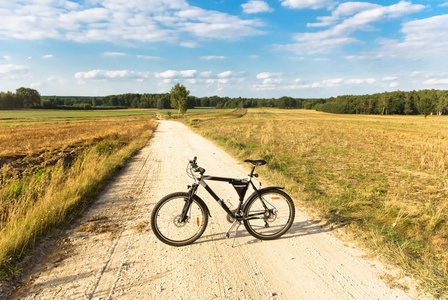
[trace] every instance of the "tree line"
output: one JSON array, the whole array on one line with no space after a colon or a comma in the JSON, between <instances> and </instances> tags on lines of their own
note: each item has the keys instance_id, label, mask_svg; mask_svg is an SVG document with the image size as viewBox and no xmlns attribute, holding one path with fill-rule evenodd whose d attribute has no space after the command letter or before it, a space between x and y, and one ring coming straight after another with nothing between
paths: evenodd
<instances>
[{"instance_id":1,"label":"tree line","mask_svg":"<svg viewBox=\"0 0 448 300\"><path fill-rule=\"evenodd\" d=\"M387 114L409 115L422 114L426 116L433 114L439 115L448 114L448 92L443 90L433 90L387 92L368 95L344 95L336 97L311 99L297 98L285 96L278 98L245 98L241 97L235 98L215 96L205 97L198 97L187 94L186 108L203 107L228 108L275 107L285 109L313 109L325 112L341 114ZM37 90L21 87L14 92L0 92L0 109L4 110L9 109L34 108L86 109L127 108L150 108L167 109L174 108L170 93L146 93L142 94L136 93L129 93L116 95L83 97L67 96L41 96Z\"/></svg>"},{"instance_id":2,"label":"tree line","mask_svg":"<svg viewBox=\"0 0 448 300\"><path fill-rule=\"evenodd\" d=\"M432 90L411 91L407 92L401 91L387 92L370 95L345 95L327 99L321 103L314 105L315 110L332 113L345 114L378 114L387 115L391 114L404 115L409 115L422 114L426 117L428 115L440 115L448 113L448 95L447 91L441 90Z\"/></svg>"}]
</instances>

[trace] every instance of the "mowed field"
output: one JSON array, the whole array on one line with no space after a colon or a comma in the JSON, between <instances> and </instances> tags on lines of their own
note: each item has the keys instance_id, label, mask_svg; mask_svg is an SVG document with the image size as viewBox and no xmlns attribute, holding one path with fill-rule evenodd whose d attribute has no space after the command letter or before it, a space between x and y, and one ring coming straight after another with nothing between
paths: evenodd
<instances>
[{"instance_id":1,"label":"mowed field","mask_svg":"<svg viewBox=\"0 0 448 300\"><path fill-rule=\"evenodd\" d=\"M0 177L0 279L20 274L23 267L20 263L22 257L45 236L56 228L60 228L83 211L104 185L132 155L146 144L157 125L154 113L147 110L99 111L62 111L25 110L21 111L0 111Z\"/></svg>"},{"instance_id":2,"label":"mowed field","mask_svg":"<svg viewBox=\"0 0 448 300\"><path fill-rule=\"evenodd\" d=\"M438 298L448 298L448 116L398 116L338 115L302 110L249 109L247 114L239 118L223 118L218 122L213 118L191 118L186 121L191 127L209 139L213 140L240 159L266 159L269 167L259 171L273 183L283 186L304 206L331 228L341 228L387 263L400 266L404 271L403 276L410 275L418 280L425 289Z\"/></svg>"}]
</instances>

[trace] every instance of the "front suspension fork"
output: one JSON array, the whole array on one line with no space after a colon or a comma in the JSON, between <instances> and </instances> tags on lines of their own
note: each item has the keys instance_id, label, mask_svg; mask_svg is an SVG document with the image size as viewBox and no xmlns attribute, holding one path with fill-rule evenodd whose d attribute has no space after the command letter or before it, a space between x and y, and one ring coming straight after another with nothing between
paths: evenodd
<instances>
[{"instance_id":1,"label":"front suspension fork","mask_svg":"<svg viewBox=\"0 0 448 300\"><path fill-rule=\"evenodd\" d=\"M180 216L180 222L184 222L186 221L188 217L187 215L195 194L198 187L198 184L196 183L191 186L188 186L189 190L188 192L189 196L188 198L185 198L185 203Z\"/></svg>"}]
</instances>

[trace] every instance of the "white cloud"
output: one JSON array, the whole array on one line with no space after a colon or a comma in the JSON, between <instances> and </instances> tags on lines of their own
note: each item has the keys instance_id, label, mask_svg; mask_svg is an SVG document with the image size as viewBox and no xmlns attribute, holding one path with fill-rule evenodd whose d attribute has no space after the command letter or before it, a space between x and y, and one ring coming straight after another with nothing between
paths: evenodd
<instances>
[{"instance_id":1,"label":"white cloud","mask_svg":"<svg viewBox=\"0 0 448 300\"><path fill-rule=\"evenodd\" d=\"M227 58L224 56L202 56L201 59L206 60L223 60Z\"/></svg>"},{"instance_id":2,"label":"white cloud","mask_svg":"<svg viewBox=\"0 0 448 300\"><path fill-rule=\"evenodd\" d=\"M393 81L397 79L397 77L395 76L385 76L387 77L383 77L382 80L385 81Z\"/></svg>"},{"instance_id":3,"label":"white cloud","mask_svg":"<svg viewBox=\"0 0 448 300\"><path fill-rule=\"evenodd\" d=\"M347 2L341 4L333 11L331 16L327 16L317 17L317 19L321 22L317 23L308 23L307 26L310 27L324 27L332 25L336 22L342 18L352 16L360 12L365 11L371 9L378 8L382 7L380 5L364 2Z\"/></svg>"},{"instance_id":4,"label":"white cloud","mask_svg":"<svg viewBox=\"0 0 448 300\"><path fill-rule=\"evenodd\" d=\"M290 8L297 9L302 9L309 8L313 9L326 8L332 8L335 4L336 2L332 0L282 0L282 5Z\"/></svg>"},{"instance_id":5,"label":"white cloud","mask_svg":"<svg viewBox=\"0 0 448 300\"><path fill-rule=\"evenodd\" d=\"M387 39L383 39L379 41L382 46L380 51L384 56L397 57L402 57L414 59L423 59L440 57L444 57L448 56L448 14L445 14L424 19L416 20L404 23L402 29L405 36L402 41Z\"/></svg>"},{"instance_id":6,"label":"white cloud","mask_svg":"<svg viewBox=\"0 0 448 300\"><path fill-rule=\"evenodd\" d=\"M437 79L435 78L431 78L423 82L423 84L428 85L435 85L444 84L448 84L448 78L439 78Z\"/></svg>"},{"instance_id":7,"label":"white cloud","mask_svg":"<svg viewBox=\"0 0 448 300\"><path fill-rule=\"evenodd\" d=\"M0 38L6 38L36 40L47 39L68 40L80 42L105 41L112 42L127 40L135 40L145 42L157 42L161 41L174 42L184 42L183 46L198 47L190 42L184 40L199 37L217 39L239 39L263 33L256 28L262 25L259 20L247 20L225 13L202 9L188 4L186 0L153 0L149 1L141 0L103 0L83 1L78 3L64 0L58 1L2 1L2 9L0 9Z\"/></svg>"},{"instance_id":8,"label":"white cloud","mask_svg":"<svg viewBox=\"0 0 448 300\"><path fill-rule=\"evenodd\" d=\"M397 82L391 82L389 85L389 87L393 88L398 86L400 84Z\"/></svg>"},{"instance_id":9,"label":"white cloud","mask_svg":"<svg viewBox=\"0 0 448 300\"><path fill-rule=\"evenodd\" d=\"M93 70L86 72L79 72L75 73L74 77L81 80L88 79L144 79L149 77L149 72L138 72L126 70L118 70L112 71L104 70L96 69L98 70Z\"/></svg>"},{"instance_id":10,"label":"white cloud","mask_svg":"<svg viewBox=\"0 0 448 300\"><path fill-rule=\"evenodd\" d=\"M7 64L5 65L0 65L0 74L5 74L13 72L17 72L28 71L30 67L22 65Z\"/></svg>"},{"instance_id":11,"label":"white cloud","mask_svg":"<svg viewBox=\"0 0 448 300\"><path fill-rule=\"evenodd\" d=\"M378 60L385 57L381 54L377 54L375 55L354 55L346 56L345 58L348 60Z\"/></svg>"},{"instance_id":12,"label":"white cloud","mask_svg":"<svg viewBox=\"0 0 448 300\"><path fill-rule=\"evenodd\" d=\"M49 55L43 55L42 58L47 59L51 58L54 56L51 54L47 54Z\"/></svg>"},{"instance_id":13,"label":"white cloud","mask_svg":"<svg viewBox=\"0 0 448 300\"><path fill-rule=\"evenodd\" d=\"M197 74L197 70L184 70L180 71L172 70L167 70L167 71L159 73L157 73L154 75L158 78L172 79L173 78L184 78L193 77Z\"/></svg>"},{"instance_id":14,"label":"white cloud","mask_svg":"<svg viewBox=\"0 0 448 300\"><path fill-rule=\"evenodd\" d=\"M233 71L227 71L223 72L219 74L218 75L219 78L226 78L231 77L235 74L234 73Z\"/></svg>"},{"instance_id":15,"label":"white cloud","mask_svg":"<svg viewBox=\"0 0 448 300\"><path fill-rule=\"evenodd\" d=\"M440 7L448 7L448 2L446 2L444 3L437 5Z\"/></svg>"},{"instance_id":16,"label":"white cloud","mask_svg":"<svg viewBox=\"0 0 448 300\"><path fill-rule=\"evenodd\" d=\"M199 47L199 44L195 42L191 41L189 42L182 42L179 44L183 47L188 48L195 48Z\"/></svg>"},{"instance_id":17,"label":"white cloud","mask_svg":"<svg viewBox=\"0 0 448 300\"><path fill-rule=\"evenodd\" d=\"M30 69L28 66L11 64L7 64L5 65L0 65L0 79L15 79L24 74L28 73Z\"/></svg>"},{"instance_id":18,"label":"white cloud","mask_svg":"<svg viewBox=\"0 0 448 300\"><path fill-rule=\"evenodd\" d=\"M104 51L103 56L110 57L115 57L126 56L126 53L118 52L105 52Z\"/></svg>"},{"instance_id":19,"label":"white cloud","mask_svg":"<svg viewBox=\"0 0 448 300\"><path fill-rule=\"evenodd\" d=\"M5 56L0 57L0 60L11 61L12 59L12 57L10 56L5 55Z\"/></svg>"},{"instance_id":20,"label":"white cloud","mask_svg":"<svg viewBox=\"0 0 448 300\"><path fill-rule=\"evenodd\" d=\"M283 73L277 72L279 73L263 72L256 75L257 80L258 79L266 79L278 77L281 77Z\"/></svg>"},{"instance_id":21,"label":"white cloud","mask_svg":"<svg viewBox=\"0 0 448 300\"><path fill-rule=\"evenodd\" d=\"M139 59L155 60L160 59L160 57L154 56L139 55L135 56Z\"/></svg>"},{"instance_id":22,"label":"white cloud","mask_svg":"<svg viewBox=\"0 0 448 300\"><path fill-rule=\"evenodd\" d=\"M373 84L377 80L373 78L366 78L364 79L349 79L344 81L344 83L349 84Z\"/></svg>"},{"instance_id":23,"label":"white cloud","mask_svg":"<svg viewBox=\"0 0 448 300\"><path fill-rule=\"evenodd\" d=\"M251 0L251 1L241 5L241 8L242 6L244 12L250 14L267 12L271 12L275 11L273 9L269 7L268 3L267 3L264 1Z\"/></svg>"},{"instance_id":24,"label":"white cloud","mask_svg":"<svg viewBox=\"0 0 448 300\"><path fill-rule=\"evenodd\" d=\"M298 54L306 54L329 53L335 48L353 44L361 44L362 42L350 36L358 30L372 30L374 23L390 19L417 12L425 8L423 5L415 5L409 2L403 1L389 6L382 6L374 4L364 3L355 3L351 2L340 4L330 17L319 17L320 23L308 24L308 26L316 27L331 26L329 29L315 32L301 33L297 33L293 38L298 43L278 46L279 48L294 52Z\"/></svg>"}]
</instances>

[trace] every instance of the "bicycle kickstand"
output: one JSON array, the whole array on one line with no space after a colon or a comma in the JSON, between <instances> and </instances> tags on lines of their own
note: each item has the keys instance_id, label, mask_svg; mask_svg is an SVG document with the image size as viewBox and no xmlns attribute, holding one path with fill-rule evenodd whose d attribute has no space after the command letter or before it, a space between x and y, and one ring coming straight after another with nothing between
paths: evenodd
<instances>
[{"instance_id":1,"label":"bicycle kickstand","mask_svg":"<svg viewBox=\"0 0 448 300\"><path fill-rule=\"evenodd\" d=\"M236 223L237 225L235 232L234 238L233 240L232 247L233 249L234 245L238 229L241 224L241 221L235 219L234 221L229 228L226 233L226 238L230 238L230 231L235 227Z\"/></svg>"}]
</instances>

